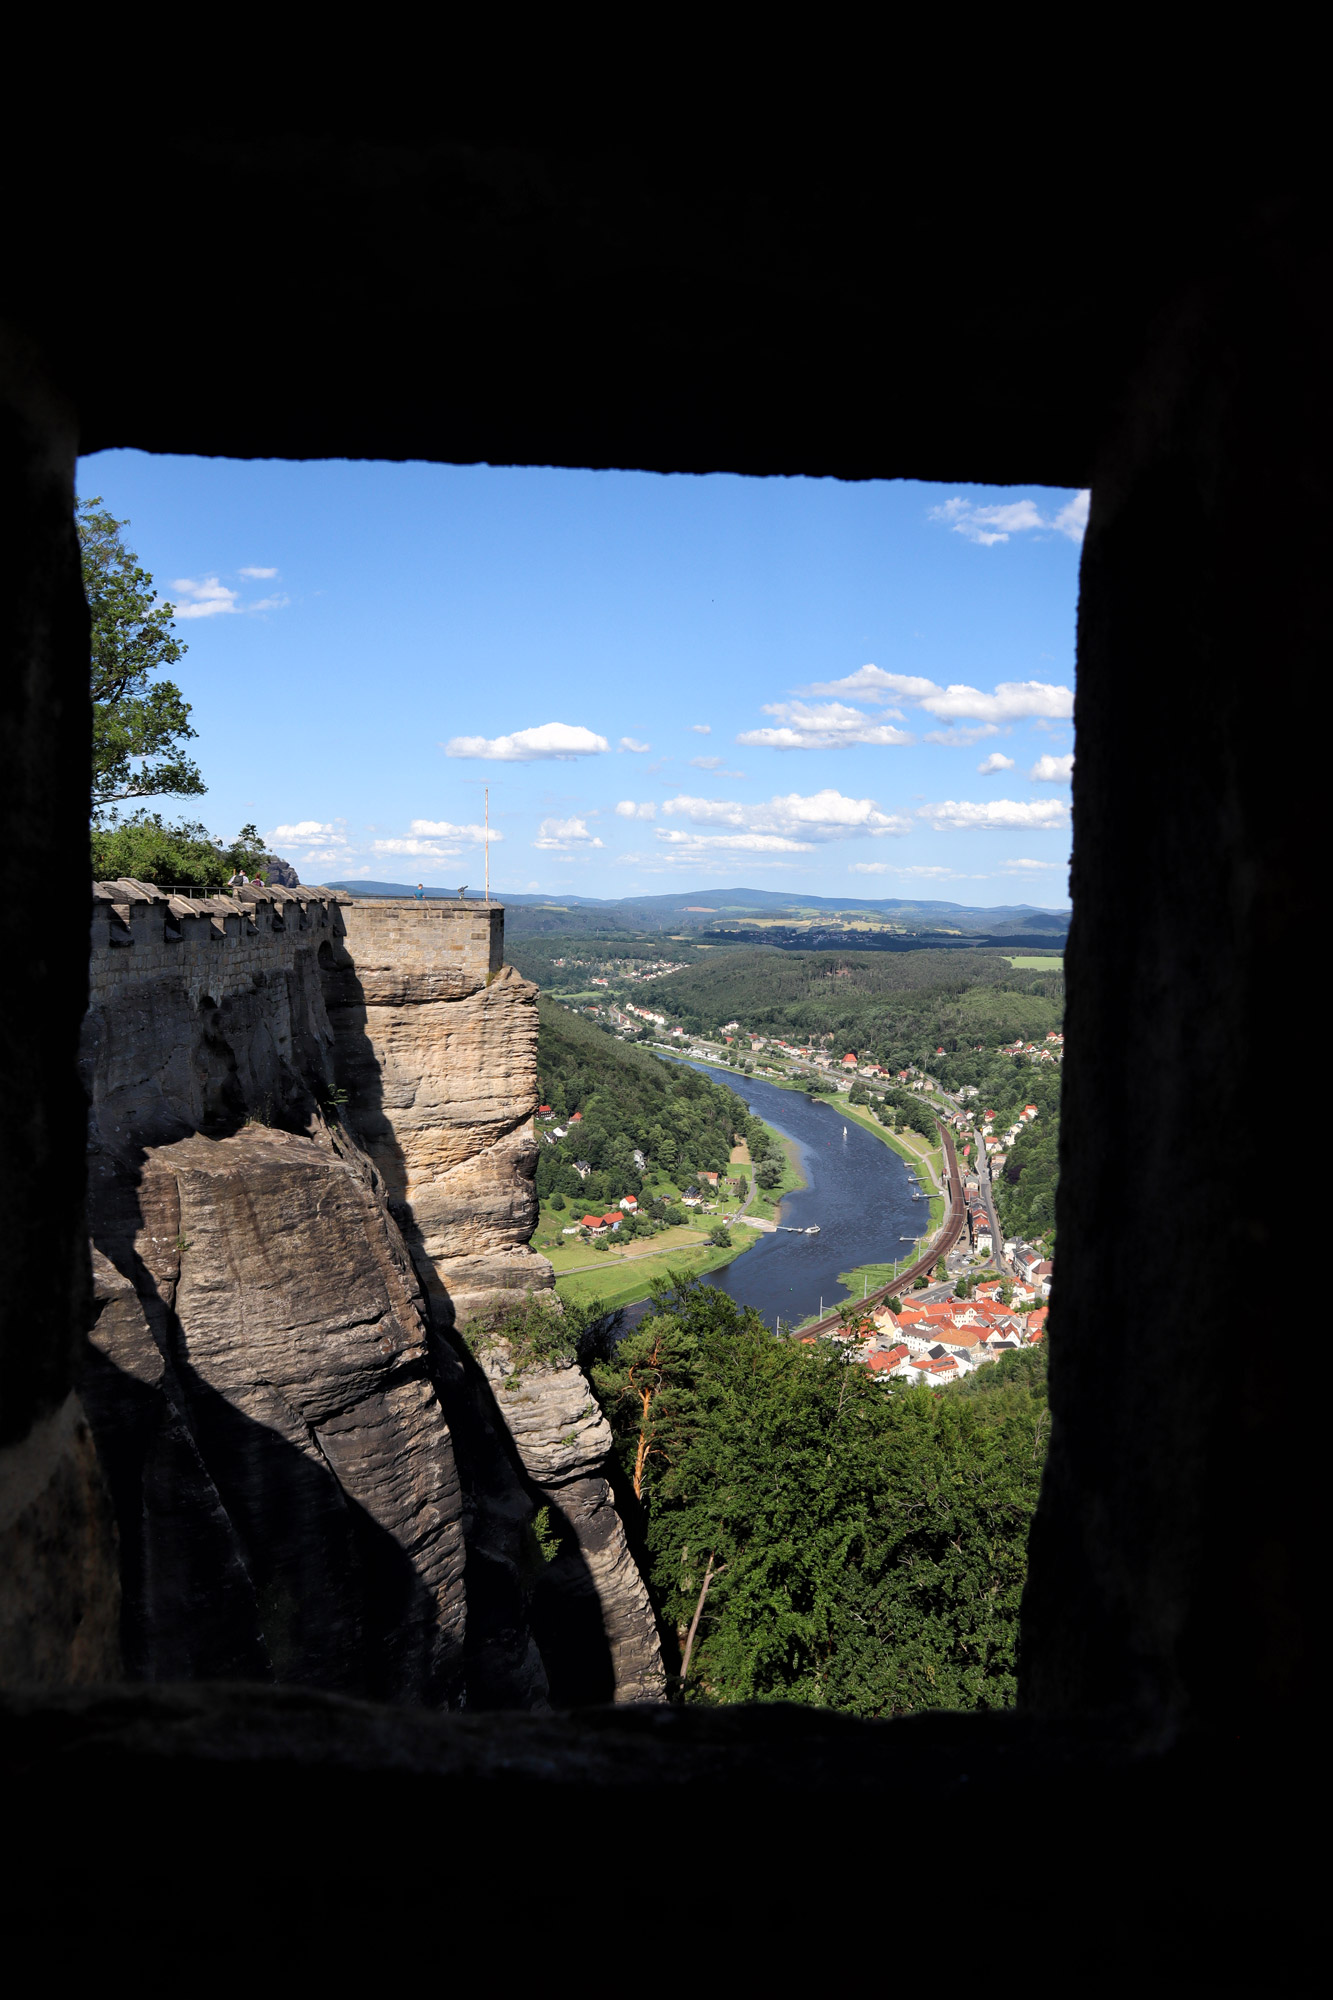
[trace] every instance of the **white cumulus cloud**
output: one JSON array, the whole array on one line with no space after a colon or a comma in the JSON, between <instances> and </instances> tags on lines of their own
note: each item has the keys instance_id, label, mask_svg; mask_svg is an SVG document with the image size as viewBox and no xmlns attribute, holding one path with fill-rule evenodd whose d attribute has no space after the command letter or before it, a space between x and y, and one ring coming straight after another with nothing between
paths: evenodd
<instances>
[{"instance_id":1,"label":"white cumulus cloud","mask_svg":"<svg viewBox=\"0 0 1333 2000\"><path fill-rule=\"evenodd\" d=\"M748 832L733 834L698 834L675 829L657 829L656 838L679 852L704 854L710 851L735 851L753 853L794 853L811 851L814 842L796 840L779 835Z\"/></svg>"},{"instance_id":2,"label":"white cumulus cloud","mask_svg":"<svg viewBox=\"0 0 1333 2000\"><path fill-rule=\"evenodd\" d=\"M264 840L269 846L301 844L344 838L340 827L332 823L323 823L309 819L295 823L280 825L265 833Z\"/></svg>"},{"instance_id":3,"label":"white cumulus cloud","mask_svg":"<svg viewBox=\"0 0 1333 2000\"><path fill-rule=\"evenodd\" d=\"M1069 781L1072 775L1074 759L1072 752L1062 755L1046 753L1039 757L1027 774L1030 781L1059 783Z\"/></svg>"},{"instance_id":4,"label":"white cumulus cloud","mask_svg":"<svg viewBox=\"0 0 1333 2000\"><path fill-rule=\"evenodd\" d=\"M414 818L410 823L410 831L414 836L437 837L480 843L485 840L487 832L485 825L476 823L456 824L444 820L436 821ZM504 835L492 827L489 833L490 842L495 843L501 841Z\"/></svg>"},{"instance_id":5,"label":"white cumulus cloud","mask_svg":"<svg viewBox=\"0 0 1333 2000\"><path fill-rule=\"evenodd\" d=\"M1068 806L1057 800L1019 801L1000 799L988 802L946 801L917 807L917 817L928 822L935 830L1010 831L1017 829L1064 829L1068 820Z\"/></svg>"},{"instance_id":6,"label":"white cumulus cloud","mask_svg":"<svg viewBox=\"0 0 1333 2000\"><path fill-rule=\"evenodd\" d=\"M1073 712L1073 692L1066 686L1033 680L1000 683L990 692L962 682L942 686L922 676L890 673L868 664L838 681L815 684L806 693L827 696L855 696L861 699L901 701L916 706L941 722L981 724L987 726L973 733L935 732L926 740L964 742L975 740L977 734L991 733L995 726L1033 718L1069 719ZM848 729L867 720L861 712L835 702L829 711L848 718ZM896 741L911 741L911 737L895 736ZM852 735L849 740L873 740ZM778 714L777 706L764 712ZM901 716L902 710L886 711Z\"/></svg>"},{"instance_id":7,"label":"white cumulus cloud","mask_svg":"<svg viewBox=\"0 0 1333 2000\"><path fill-rule=\"evenodd\" d=\"M1065 862L1024 858L1009 858L1003 863L1004 869L1012 871L1037 871L1063 867Z\"/></svg>"},{"instance_id":8,"label":"white cumulus cloud","mask_svg":"<svg viewBox=\"0 0 1333 2000\"><path fill-rule=\"evenodd\" d=\"M617 816L632 820L651 820L655 818L657 809L655 802L648 801L637 803L632 800L624 800L617 803L615 810Z\"/></svg>"},{"instance_id":9,"label":"white cumulus cloud","mask_svg":"<svg viewBox=\"0 0 1333 2000\"><path fill-rule=\"evenodd\" d=\"M909 832L912 823L906 815L885 814L872 799L850 799L830 787L810 795L778 795L766 802L754 804L681 795L664 802L663 814L688 818L695 826L716 826L819 843L863 836L879 837Z\"/></svg>"},{"instance_id":10,"label":"white cumulus cloud","mask_svg":"<svg viewBox=\"0 0 1333 2000\"><path fill-rule=\"evenodd\" d=\"M378 855L393 855L436 860L455 858L463 851L457 846L446 846L437 841L421 839L392 838L374 840L371 850Z\"/></svg>"},{"instance_id":11,"label":"white cumulus cloud","mask_svg":"<svg viewBox=\"0 0 1333 2000\"><path fill-rule=\"evenodd\" d=\"M1011 535L1038 530L1054 531L1081 543L1087 522L1090 493L1084 490L1076 494L1050 518L1044 516L1035 502L1029 498L995 504L982 505L959 496L929 510L928 518L943 524L972 542L987 546L1007 543Z\"/></svg>"},{"instance_id":12,"label":"white cumulus cloud","mask_svg":"<svg viewBox=\"0 0 1333 2000\"><path fill-rule=\"evenodd\" d=\"M490 739L479 737L455 737L446 744L446 754L451 757L504 761L568 760L609 751L610 746L606 738L582 726L553 722Z\"/></svg>"},{"instance_id":13,"label":"white cumulus cloud","mask_svg":"<svg viewBox=\"0 0 1333 2000\"><path fill-rule=\"evenodd\" d=\"M1090 506L1090 490L1082 490L1075 494L1067 504L1055 515L1051 524L1055 529L1073 541L1081 543L1088 523Z\"/></svg>"},{"instance_id":14,"label":"white cumulus cloud","mask_svg":"<svg viewBox=\"0 0 1333 2000\"><path fill-rule=\"evenodd\" d=\"M990 775L1015 768L1015 760L998 751L994 751L977 768L979 773L983 775Z\"/></svg>"},{"instance_id":15,"label":"white cumulus cloud","mask_svg":"<svg viewBox=\"0 0 1333 2000\"><path fill-rule=\"evenodd\" d=\"M640 741L628 736L622 736L618 746L621 751L626 751L637 754L643 754L649 752L652 747L649 743Z\"/></svg>"},{"instance_id":16,"label":"white cumulus cloud","mask_svg":"<svg viewBox=\"0 0 1333 2000\"><path fill-rule=\"evenodd\" d=\"M280 573L276 567L249 566L242 566L238 573L243 576L253 579L272 579Z\"/></svg>"},{"instance_id":17,"label":"white cumulus cloud","mask_svg":"<svg viewBox=\"0 0 1333 2000\"><path fill-rule=\"evenodd\" d=\"M176 579L171 587L176 596L175 616L182 619L201 618L236 612L240 609L237 591L222 584L217 576L213 575L198 581L185 578Z\"/></svg>"},{"instance_id":18,"label":"white cumulus cloud","mask_svg":"<svg viewBox=\"0 0 1333 2000\"><path fill-rule=\"evenodd\" d=\"M735 739L740 745L788 750L817 750L863 745L882 747L912 743L913 736L842 702L830 702L815 705L799 700L788 703L763 704L763 712L774 717L777 725L744 732Z\"/></svg>"},{"instance_id":19,"label":"white cumulus cloud","mask_svg":"<svg viewBox=\"0 0 1333 2000\"><path fill-rule=\"evenodd\" d=\"M565 819L550 817L541 821L538 836L533 843L534 848L547 851L573 851L602 848L603 842L589 830L584 819L576 817Z\"/></svg>"}]
</instances>

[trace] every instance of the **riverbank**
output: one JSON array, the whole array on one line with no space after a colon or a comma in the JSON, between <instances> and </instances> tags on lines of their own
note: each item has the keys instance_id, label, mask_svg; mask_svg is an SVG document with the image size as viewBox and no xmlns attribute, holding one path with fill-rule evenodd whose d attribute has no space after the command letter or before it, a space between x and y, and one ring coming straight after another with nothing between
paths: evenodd
<instances>
[{"instance_id":1,"label":"riverbank","mask_svg":"<svg viewBox=\"0 0 1333 2000\"><path fill-rule=\"evenodd\" d=\"M840 1099L838 1106L845 1116L855 1121L893 1151L916 1171L925 1166L929 1177L930 1189L925 1227L920 1234L927 1237L936 1233L942 1225L945 1212L945 1204L942 1191L943 1153L941 1146L932 1147L915 1132L890 1132L865 1108Z\"/></svg>"},{"instance_id":2,"label":"riverbank","mask_svg":"<svg viewBox=\"0 0 1333 2000\"><path fill-rule=\"evenodd\" d=\"M782 1134L765 1121L760 1120L770 1140L780 1152L783 1162L783 1178L775 1189L760 1189L753 1182L753 1168L750 1169L752 1185L752 1198L748 1206L748 1213L764 1220L776 1221L780 1204L784 1196L801 1191L807 1186L807 1180L800 1163L798 1142Z\"/></svg>"},{"instance_id":3,"label":"riverbank","mask_svg":"<svg viewBox=\"0 0 1333 2000\"><path fill-rule=\"evenodd\" d=\"M556 1275L556 1292L562 1299L585 1306L596 1299L609 1308L630 1305L649 1297L653 1282L677 1271L700 1277L734 1261L763 1237L762 1233L739 1223L728 1225L732 1239L731 1247L679 1242L665 1248L622 1253L611 1250L575 1270Z\"/></svg>"}]
</instances>

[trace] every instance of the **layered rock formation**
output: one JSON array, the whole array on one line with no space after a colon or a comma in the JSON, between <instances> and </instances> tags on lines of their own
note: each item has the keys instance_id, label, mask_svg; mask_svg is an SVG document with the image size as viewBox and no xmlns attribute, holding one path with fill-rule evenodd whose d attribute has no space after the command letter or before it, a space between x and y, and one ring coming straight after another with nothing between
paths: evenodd
<instances>
[{"instance_id":1,"label":"layered rock formation","mask_svg":"<svg viewBox=\"0 0 1333 2000\"><path fill-rule=\"evenodd\" d=\"M341 904L329 892L267 890L195 903L121 882L98 887L83 1064L91 1108L89 1151L97 1315L82 1393L120 1529L125 1670L145 1679L272 1678L405 1702L543 1708L549 1700L643 1699L663 1688L651 1611L603 1473L610 1437L578 1368L529 1371L517 1396L495 1384L452 1330L516 1291L551 1285L550 1264L532 1253L536 991L500 963L501 911ZM549 1504L561 1548L549 1562L532 1528L538 1506Z\"/></svg>"},{"instance_id":2,"label":"layered rock formation","mask_svg":"<svg viewBox=\"0 0 1333 2000\"><path fill-rule=\"evenodd\" d=\"M460 1698L463 1682L464 1556L458 1470L432 1378L422 1291L373 1169L332 1115L335 1086L316 954L337 926L335 899L294 894L192 908L123 883L101 898L83 1062L90 1099L90 1206L98 1311L83 1394L112 1490L121 1535L126 1669L152 1679L245 1674L435 1704Z\"/></svg>"},{"instance_id":3,"label":"layered rock formation","mask_svg":"<svg viewBox=\"0 0 1333 2000\"><path fill-rule=\"evenodd\" d=\"M665 1697L665 1678L656 1623L647 1590L629 1547L606 1472L613 1438L610 1427L576 1362L526 1367L515 1373L508 1345L500 1340L481 1349L480 1362L528 1475L546 1499L560 1550L541 1575L534 1598L532 1623L550 1674L553 1701L571 1704L595 1700L660 1701Z\"/></svg>"},{"instance_id":4,"label":"layered rock formation","mask_svg":"<svg viewBox=\"0 0 1333 2000\"><path fill-rule=\"evenodd\" d=\"M553 1286L551 1265L528 1247L535 1220L536 988L503 963L503 912L495 905L367 902L344 907L345 943L322 954L339 1083L347 1091L349 1119L383 1177L442 1334L503 1306L506 1296ZM460 1357L450 1407L455 1434L492 1435L496 1449L476 1461L470 1546L489 1549L496 1564L522 1569L524 1546L511 1539L516 1508L511 1475L553 1509L561 1552L535 1579L531 1615L555 1700L567 1701L662 1699L664 1680L655 1621L604 1472L612 1436L578 1367L526 1369L515 1388L502 1341L482 1352L480 1382ZM448 1354L441 1354L441 1380L451 1376ZM497 1610L513 1592L498 1590Z\"/></svg>"},{"instance_id":5,"label":"layered rock formation","mask_svg":"<svg viewBox=\"0 0 1333 2000\"><path fill-rule=\"evenodd\" d=\"M551 1264L528 1247L535 1221L536 989L503 963L503 911L497 905L364 903L344 907L345 943L324 953L325 995L335 1035L338 1079L348 1094L350 1120L383 1177L441 1326L467 1323L511 1293L551 1287Z\"/></svg>"}]
</instances>

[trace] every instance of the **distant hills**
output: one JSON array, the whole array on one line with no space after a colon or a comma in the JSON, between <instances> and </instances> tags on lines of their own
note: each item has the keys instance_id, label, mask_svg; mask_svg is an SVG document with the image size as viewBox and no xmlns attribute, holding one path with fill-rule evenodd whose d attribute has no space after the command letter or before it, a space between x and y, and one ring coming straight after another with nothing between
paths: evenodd
<instances>
[{"instance_id":1,"label":"distant hills","mask_svg":"<svg viewBox=\"0 0 1333 2000\"><path fill-rule=\"evenodd\" d=\"M721 942L766 942L785 948L815 948L825 943L892 949L895 936L905 944L929 937L932 941L1062 943L1069 921L1069 910L1026 905L977 907L936 900L835 898L748 888L734 888L606 899L570 894L503 893L494 897L515 914L511 924L516 934L614 934L618 932L707 933ZM416 884L348 880L328 885L354 895L411 897ZM428 896L457 896L457 887L426 887ZM469 899L481 900L480 893L469 889Z\"/></svg>"}]
</instances>

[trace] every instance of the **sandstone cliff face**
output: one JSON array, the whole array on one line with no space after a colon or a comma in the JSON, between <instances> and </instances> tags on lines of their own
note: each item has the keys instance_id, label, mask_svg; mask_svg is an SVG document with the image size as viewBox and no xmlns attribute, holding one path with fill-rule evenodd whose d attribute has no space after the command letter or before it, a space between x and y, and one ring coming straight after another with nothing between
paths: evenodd
<instances>
[{"instance_id":1,"label":"sandstone cliff face","mask_svg":"<svg viewBox=\"0 0 1333 2000\"><path fill-rule=\"evenodd\" d=\"M244 1674L436 1705L462 1698L465 1606L462 1505L452 1444L433 1384L422 1290L372 1167L325 1109L335 1092L317 954L337 915L327 899L304 937L255 935L255 950L236 949L208 915L178 918L211 931L198 939L164 936L161 900L129 910L142 926L143 957L94 956L94 993L84 1035L84 1074L91 1101L89 1186L98 1312L83 1394L116 1507L121 1539L126 1669L153 1679Z\"/></svg>"},{"instance_id":2,"label":"sandstone cliff face","mask_svg":"<svg viewBox=\"0 0 1333 2000\"><path fill-rule=\"evenodd\" d=\"M81 1392L120 1530L125 1670L145 1679L269 1678L405 1702L543 1708L550 1702L657 1697L662 1684L650 1609L602 1471L610 1437L578 1369L529 1371L517 1397L496 1387L453 1330L513 1292L551 1285L550 1265L527 1247L534 1216L535 990L499 963L501 913L341 909L327 893L249 895L199 908L123 882L100 890L82 1065L91 1104L89 1196L98 1312ZM533 1533L534 1511L550 1504L561 1552L547 1563Z\"/></svg>"},{"instance_id":3,"label":"sandstone cliff face","mask_svg":"<svg viewBox=\"0 0 1333 2000\"><path fill-rule=\"evenodd\" d=\"M665 1698L665 1678L656 1624L646 1586L631 1553L605 1470L613 1439L610 1427L577 1363L526 1368L515 1377L508 1348L500 1341L481 1352L480 1361L527 1473L550 1505L553 1529L562 1537L560 1551L541 1576L534 1598L533 1623L550 1674L552 1699L557 1703L660 1701Z\"/></svg>"},{"instance_id":4,"label":"sandstone cliff face","mask_svg":"<svg viewBox=\"0 0 1333 2000\"><path fill-rule=\"evenodd\" d=\"M418 907L353 905L345 911L346 949L325 954L325 989L336 1040L336 1065L356 1130L384 1179L442 1332L476 1319L512 1294L552 1287L551 1264L528 1247L535 1220L537 990L502 962L502 912L462 904L452 928ZM654 1619L604 1472L612 1438L579 1368L525 1370L516 1391L502 1388L510 1369L500 1346L483 1356L480 1380L459 1358L457 1435L487 1433L497 1445L471 1485L476 1512L470 1537L514 1568L524 1557L510 1534L518 1507L511 1476L555 1510L562 1536L560 1556L540 1571L533 1592L533 1625L556 1701L662 1699L665 1685Z\"/></svg>"},{"instance_id":5,"label":"sandstone cliff face","mask_svg":"<svg viewBox=\"0 0 1333 2000\"><path fill-rule=\"evenodd\" d=\"M453 957L452 929L431 921L431 914L354 905L345 910L346 949L325 954L325 995L336 1038L336 1068L357 1134L382 1175L441 1326L466 1323L510 1293L551 1287L550 1263L528 1247L535 1221L536 989L498 961L503 932L485 907L469 918L468 957Z\"/></svg>"}]
</instances>

